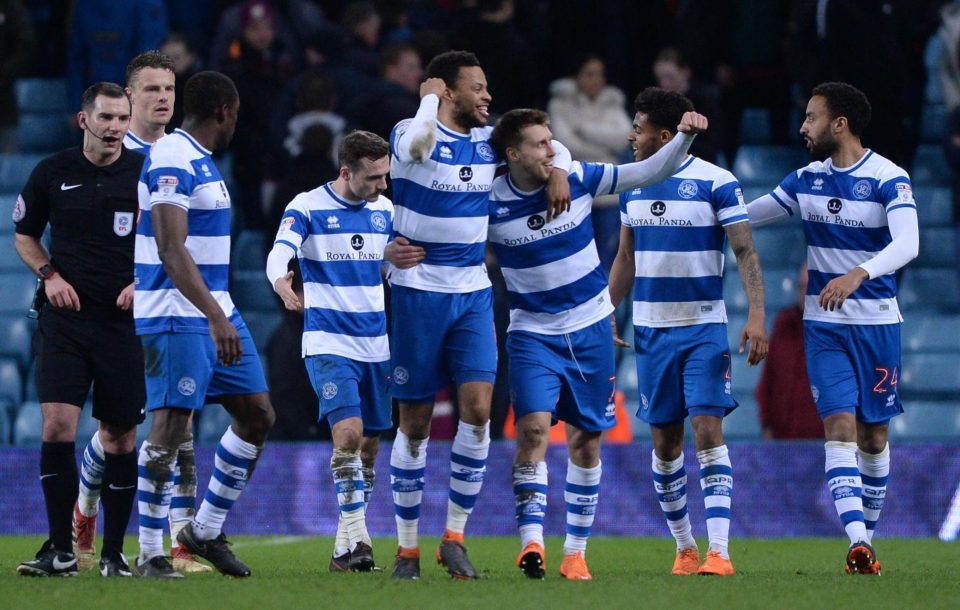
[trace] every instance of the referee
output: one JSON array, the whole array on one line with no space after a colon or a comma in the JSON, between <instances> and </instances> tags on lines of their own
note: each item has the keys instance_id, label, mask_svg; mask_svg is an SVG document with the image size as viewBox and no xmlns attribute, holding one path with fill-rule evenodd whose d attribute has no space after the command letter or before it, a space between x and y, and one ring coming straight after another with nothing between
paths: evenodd
<instances>
[{"instance_id":1,"label":"referee","mask_svg":"<svg viewBox=\"0 0 960 610\"><path fill-rule=\"evenodd\" d=\"M40 478L46 505L50 537L33 560L18 564L19 574L35 576L72 576L78 572L78 559L72 549L71 518L79 487L74 441L81 412L93 383L93 415L97 420L105 452L102 493L104 532L99 572L105 576L132 576L122 552L123 538L131 513L137 485L136 427L144 418L145 397L141 343L135 333L132 314L135 229L138 214L137 187L144 156L125 149L122 143L130 122L131 106L123 89L114 83L98 83L85 90L77 120L83 132L83 145L50 156L37 164L17 201L13 216L16 226L16 248L24 263L44 281L39 296L45 298L33 344L36 354L36 380L43 418ZM48 223L50 227L50 254L39 241Z\"/></svg>"}]
</instances>

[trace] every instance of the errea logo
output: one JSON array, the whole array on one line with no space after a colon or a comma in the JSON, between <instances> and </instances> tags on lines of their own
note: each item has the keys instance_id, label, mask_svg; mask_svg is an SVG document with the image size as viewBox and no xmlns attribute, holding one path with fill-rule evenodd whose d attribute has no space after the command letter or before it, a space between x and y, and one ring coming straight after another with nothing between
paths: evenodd
<instances>
[{"instance_id":1,"label":"errea logo","mask_svg":"<svg viewBox=\"0 0 960 610\"><path fill-rule=\"evenodd\" d=\"M327 226L328 229L333 229L340 228L339 219L336 215L331 215L326 218Z\"/></svg>"}]
</instances>

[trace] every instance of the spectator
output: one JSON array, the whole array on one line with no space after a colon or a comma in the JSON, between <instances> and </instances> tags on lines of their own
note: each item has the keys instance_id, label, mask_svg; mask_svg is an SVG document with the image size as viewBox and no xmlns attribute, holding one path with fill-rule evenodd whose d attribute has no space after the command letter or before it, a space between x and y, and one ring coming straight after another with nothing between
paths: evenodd
<instances>
[{"instance_id":1,"label":"spectator","mask_svg":"<svg viewBox=\"0 0 960 610\"><path fill-rule=\"evenodd\" d=\"M937 34L941 39L942 43L937 61L937 70L945 104L949 112L960 105L960 3L954 2L941 7L941 24Z\"/></svg>"},{"instance_id":2,"label":"spectator","mask_svg":"<svg viewBox=\"0 0 960 610\"><path fill-rule=\"evenodd\" d=\"M160 47L160 51L173 61L176 80L175 90L176 94L174 111L167 129L171 130L180 126L183 120L183 91L185 84L190 77L203 70L203 66L194 49L192 44L187 37L179 33L172 32Z\"/></svg>"},{"instance_id":3,"label":"spectator","mask_svg":"<svg viewBox=\"0 0 960 610\"><path fill-rule=\"evenodd\" d=\"M391 130L400 121L415 115L419 107L419 86L424 74L420 57L415 48L406 44L394 44L384 48L380 56L380 81L359 105L356 121L360 127L388 139Z\"/></svg>"},{"instance_id":4,"label":"spectator","mask_svg":"<svg viewBox=\"0 0 960 610\"><path fill-rule=\"evenodd\" d=\"M124 83L126 65L131 58L144 51L158 48L168 33L166 10L162 0L128 0L121 3L114 0L75 0L70 27L68 54L68 92L71 103L76 103L84 89L95 82Z\"/></svg>"},{"instance_id":5,"label":"spectator","mask_svg":"<svg viewBox=\"0 0 960 610\"><path fill-rule=\"evenodd\" d=\"M548 106L551 122L551 128L556 139L568 147L573 158L584 161L614 163L627 147L626 137L631 128L631 120L625 109L625 95L617 88L606 84L604 61L595 55L587 55L577 62L573 75L553 82L550 87L551 97Z\"/></svg>"},{"instance_id":6,"label":"spectator","mask_svg":"<svg viewBox=\"0 0 960 610\"><path fill-rule=\"evenodd\" d=\"M953 216L954 222L960 227L960 105L951 111L948 117L943 143L945 157L952 171L952 186Z\"/></svg>"},{"instance_id":7,"label":"spectator","mask_svg":"<svg viewBox=\"0 0 960 610\"><path fill-rule=\"evenodd\" d=\"M16 129L18 119L17 104L14 87L15 78L23 74L29 63L34 49L34 32L30 21L21 0L0 0L0 153L15 153L19 148Z\"/></svg>"},{"instance_id":8,"label":"spectator","mask_svg":"<svg viewBox=\"0 0 960 610\"><path fill-rule=\"evenodd\" d=\"M806 265L800 267L797 286L798 296L796 304L781 311L776 317L770 340L770 350L755 394L759 407L761 428L766 439L822 439L824 434L823 427L815 406L807 373L803 340L803 306L808 277Z\"/></svg>"},{"instance_id":9,"label":"spectator","mask_svg":"<svg viewBox=\"0 0 960 610\"><path fill-rule=\"evenodd\" d=\"M678 50L668 47L661 51L653 65L653 71L660 88L682 94L692 101L697 111L707 116L710 122L708 132L699 135L690 148L690 153L712 163L717 163L718 156L722 149L724 133L724 118L720 102L720 94L717 86L696 79L690 66Z\"/></svg>"},{"instance_id":10,"label":"spectator","mask_svg":"<svg viewBox=\"0 0 960 610\"><path fill-rule=\"evenodd\" d=\"M244 228L264 229L263 189L268 167L273 163L268 138L268 120L287 79L292 73L293 63L291 57L283 54L281 44L278 40L272 5L264 0L248 0L239 15L240 35L232 49L230 58L224 67L224 72L234 80L243 103L243 117L238 122L231 149L234 154L233 176L237 185L238 202L243 214Z\"/></svg>"},{"instance_id":11,"label":"spectator","mask_svg":"<svg viewBox=\"0 0 960 610\"><path fill-rule=\"evenodd\" d=\"M538 106L542 103L541 94L542 89L539 63L535 61L536 53L515 23L514 16L514 0L476 0L476 10L466 13L462 26L449 38L455 48L472 50L483 64L489 91L494 92L491 104L491 113L502 113L514 108Z\"/></svg>"},{"instance_id":12,"label":"spectator","mask_svg":"<svg viewBox=\"0 0 960 610\"><path fill-rule=\"evenodd\" d=\"M300 155L302 151L302 143L304 132L313 125L324 125L332 133L332 141L325 156L337 163L337 152L346 130L347 120L335 112L337 101L333 79L325 75L311 72L304 75L299 87L296 99L296 114L290 118L287 124L287 134L283 142L285 154L292 158Z\"/></svg>"},{"instance_id":13,"label":"spectator","mask_svg":"<svg viewBox=\"0 0 960 610\"><path fill-rule=\"evenodd\" d=\"M379 55L377 50L380 40L380 30L382 23L382 19L374 4L367 1L358 1L350 4L345 8L341 20L341 25L347 36L343 59L345 65L349 66L370 77L376 77L378 72Z\"/></svg>"}]
</instances>

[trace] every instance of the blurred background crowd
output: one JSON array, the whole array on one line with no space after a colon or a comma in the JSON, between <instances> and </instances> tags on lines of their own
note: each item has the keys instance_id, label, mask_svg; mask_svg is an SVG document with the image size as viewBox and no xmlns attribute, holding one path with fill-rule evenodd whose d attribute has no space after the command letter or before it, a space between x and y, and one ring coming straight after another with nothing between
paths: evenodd
<instances>
[{"instance_id":1,"label":"blurred background crowd","mask_svg":"<svg viewBox=\"0 0 960 610\"><path fill-rule=\"evenodd\" d=\"M8 212L32 167L42 156L80 141L73 116L84 87L101 80L123 83L126 63L141 50L160 49L176 63L178 92L192 73L211 68L232 76L240 92L241 114L235 137L221 164L228 171L235 214L232 292L268 364L279 440L320 438L329 433L316 423L316 400L299 359L301 317L282 311L263 275L263 262L283 209L293 196L336 177L338 142L351 129L366 129L387 137L395 122L415 115L424 65L445 49L471 49L484 65L495 115L520 106L547 109L555 136L583 161L626 162L633 96L650 84L685 93L710 120L710 131L696 140L692 153L735 171L748 200L770 190L790 171L810 161L797 133L811 88L824 80L844 80L865 91L874 108L863 142L911 172L921 221L921 256L901 276L901 306L905 312L903 389L908 414L895 420L894 434L924 438L960 434L960 282L957 277L960 176L960 3L935 0L558 0L0 0L0 205ZM767 280L768 324L780 340L785 359L761 372L734 361L734 393L743 406L729 421L728 436L746 438L816 437L822 433L801 377L781 373L803 367L796 298L805 256L800 226L795 224L755 232ZM4 222L0 274L0 394L0 443L32 444L30 425L20 406L35 400L29 343L31 321L24 319L34 278L13 252L12 223ZM594 219L601 259L608 267L616 250L619 220L615 199L598 201ZM738 337L747 306L729 252L725 276L731 337ZM622 351L619 381L623 413L633 413L637 397L632 354ZM501 373L495 396L493 430L510 430L505 354L501 353ZM488 262L497 288L498 335L504 336L508 313L495 259ZM438 418L454 417L455 405L443 396ZM627 438L637 433L642 424L626 416ZM170 130L183 119L179 99ZM444 424L439 420L433 436L442 437Z\"/></svg>"}]
</instances>

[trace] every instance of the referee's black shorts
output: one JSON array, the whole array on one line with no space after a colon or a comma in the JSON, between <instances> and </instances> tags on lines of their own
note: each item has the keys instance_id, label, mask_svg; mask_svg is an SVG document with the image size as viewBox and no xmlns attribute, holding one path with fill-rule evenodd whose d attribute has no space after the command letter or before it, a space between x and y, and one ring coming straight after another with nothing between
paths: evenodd
<instances>
[{"instance_id":1,"label":"referee's black shorts","mask_svg":"<svg viewBox=\"0 0 960 610\"><path fill-rule=\"evenodd\" d=\"M120 426L134 426L144 421L145 393L143 352L132 318L126 316L107 319L89 319L72 312L60 312L48 304L43 310L34 338L34 349L36 356L36 381L40 403L66 403L83 408L93 383L93 417L100 421Z\"/></svg>"}]
</instances>

